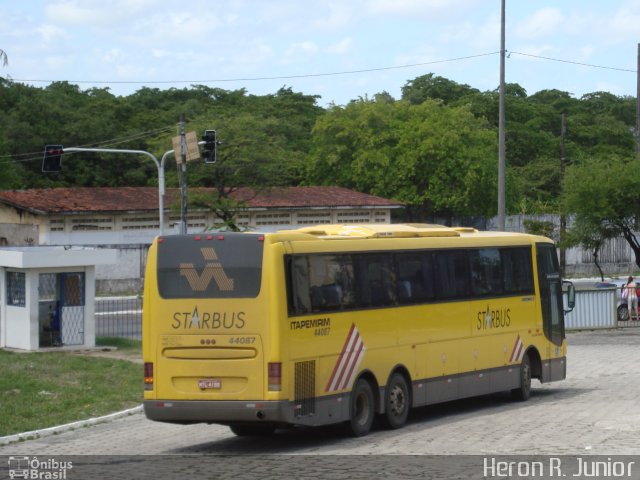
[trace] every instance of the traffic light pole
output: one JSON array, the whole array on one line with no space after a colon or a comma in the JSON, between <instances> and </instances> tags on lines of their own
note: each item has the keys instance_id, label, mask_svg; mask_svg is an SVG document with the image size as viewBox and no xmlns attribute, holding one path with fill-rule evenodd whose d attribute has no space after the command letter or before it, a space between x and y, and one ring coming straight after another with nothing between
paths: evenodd
<instances>
[{"instance_id":1,"label":"traffic light pole","mask_svg":"<svg viewBox=\"0 0 640 480\"><path fill-rule=\"evenodd\" d=\"M164 235L164 206L165 184L165 179L164 170L166 158L171 154L176 152L173 150L166 151L163 155L160 161L152 154L146 151L139 150L119 149L93 148L70 147L68 148L63 148L63 153L76 152L116 153L135 154L144 155L152 159L157 167L158 175L158 183L159 193L158 197L159 209L159 235ZM183 223L181 230L184 229L186 234L186 222ZM199 141L197 145L204 145L206 141Z\"/></svg>"},{"instance_id":2,"label":"traffic light pole","mask_svg":"<svg viewBox=\"0 0 640 480\"><path fill-rule=\"evenodd\" d=\"M115 149L93 148L69 147L71 148L64 148L64 153L73 152L86 152L109 153L142 154L150 158L154 161L158 171L158 183L159 193L158 197L159 209L159 234L164 235L164 203L165 185L164 168L166 157L174 151L172 150L165 152L160 162L154 155L148 152L140 150Z\"/></svg>"}]
</instances>

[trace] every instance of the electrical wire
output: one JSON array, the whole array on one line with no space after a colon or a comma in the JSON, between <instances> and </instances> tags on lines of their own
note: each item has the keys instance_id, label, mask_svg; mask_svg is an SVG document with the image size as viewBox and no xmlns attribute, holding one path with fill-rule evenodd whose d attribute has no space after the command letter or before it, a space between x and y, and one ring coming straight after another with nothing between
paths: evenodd
<instances>
[{"instance_id":1,"label":"electrical wire","mask_svg":"<svg viewBox=\"0 0 640 480\"><path fill-rule=\"evenodd\" d=\"M480 54L418 63L394 66L378 67L363 69L343 71L318 73L294 75L254 77L227 78L198 80L173 80L151 81L104 81L82 80L66 80L70 83L77 84L178 84L182 83L197 84L247 81L283 80L305 78L311 78L344 75L410 68L429 65L460 61L487 56L498 55L499 51ZM40 83L49 83L57 80L29 79L13 79L14 81Z\"/></svg>"},{"instance_id":2,"label":"electrical wire","mask_svg":"<svg viewBox=\"0 0 640 480\"><path fill-rule=\"evenodd\" d=\"M281 80L345 75L401 69L466 60L500 54L499 50L480 54L410 64L344 71L294 75L251 77L227 78L203 80L177 80L155 81L104 81L82 80L68 80L69 83L80 84L177 84L181 83L198 84L247 81ZM538 59L601 69L633 73L637 73L637 70L592 64L514 51L507 51L509 55L519 55ZM84 148L113 146L160 133L175 128L174 125L153 130L102 142L79 146ZM26 162L37 159L36 155L40 156L41 152L0 156L0 164L7 163L3 158L8 158L12 161ZM57 80L29 79L11 79L20 82L45 83L55 82ZM17 157L30 157L21 160Z\"/></svg>"},{"instance_id":3,"label":"electrical wire","mask_svg":"<svg viewBox=\"0 0 640 480\"><path fill-rule=\"evenodd\" d=\"M507 53L541 59L546 60L557 62L577 65L595 68L610 70L628 72L633 73L637 73L637 70L621 68L605 66L586 63L561 59L519 52L514 51L510 51Z\"/></svg>"},{"instance_id":4,"label":"electrical wire","mask_svg":"<svg viewBox=\"0 0 640 480\"><path fill-rule=\"evenodd\" d=\"M232 82L245 82L275 80L283 80L357 74L418 67L443 63L454 62L489 56L498 55L500 51L494 51L473 55L409 64L342 71L292 75L249 77L225 78L193 80L126 81L120 80L105 81L99 80L66 80L70 83L77 84L202 84ZM602 69L635 73L637 70L592 64L525 53L523 52L510 51L507 53L551 61ZM14 81L40 83L51 83L57 80L31 79L13 79Z\"/></svg>"},{"instance_id":5,"label":"electrical wire","mask_svg":"<svg viewBox=\"0 0 640 480\"><path fill-rule=\"evenodd\" d=\"M161 133L173 130L176 125L172 125L133 134L127 136L90 144L80 145L77 147L86 148L105 148L125 143L130 141L154 136ZM0 155L0 164L3 164L15 162L29 162L43 159L43 151L10 155ZM64 155L71 155L78 152L70 152Z\"/></svg>"}]
</instances>

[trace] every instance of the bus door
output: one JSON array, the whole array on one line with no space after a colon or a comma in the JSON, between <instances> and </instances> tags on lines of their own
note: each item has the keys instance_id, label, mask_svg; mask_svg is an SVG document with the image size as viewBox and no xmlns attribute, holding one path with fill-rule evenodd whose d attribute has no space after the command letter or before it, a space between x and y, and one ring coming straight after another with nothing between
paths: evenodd
<instances>
[{"instance_id":1,"label":"bus door","mask_svg":"<svg viewBox=\"0 0 640 480\"><path fill-rule=\"evenodd\" d=\"M551 244L536 244L539 289L544 335L553 344L543 353L546 359L552 359L560 357L560 351L565 335L561 276L555 246ZM556 362L550 361L550 380L565 378L565 372L566 366L565 362Z\"/></svg>"}]
</instances>

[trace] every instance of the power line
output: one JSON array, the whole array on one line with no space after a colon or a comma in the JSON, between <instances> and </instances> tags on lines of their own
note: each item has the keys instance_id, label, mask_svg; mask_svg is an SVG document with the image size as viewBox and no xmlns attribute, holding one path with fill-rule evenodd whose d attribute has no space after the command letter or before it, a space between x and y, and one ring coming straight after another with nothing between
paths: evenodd
<instances>
[{"instance_id":1,"label":"power line","mask_svg":"<svg viewBox=\"0 0 640 480\"><path fill-rule=\"evenodd\" d=\"M584 66L592 68L596 68L610 70L621 71L633 73L637 73L637 70L621 68L605 66L586 63L561 59L554 58L531 54L524 53L520 52L510 51L508 53L509 55L513 54L535 58L557 62L577 65Z\"/></svg>"},{"instance_id":2,"label":"power line","mask_svg":"<svg viewBox=\"0 0 640 480\"><path fill-rule=\"evenodd\" d=\"M109 81L97 80L65 80L70 83L77 84L192 84L200 84L234 82L245 82L275 80L284 80L306 78L311 78L346 75L411 68L466 60L500 54L499 50L480 54L417 63L392 66L376 67L363 69L305 74L293 75L249 77L225 78L190 80L163 80L147 81L137 80L132 81L114 80ZM637 70L592 64L514 51L510 51L506 53L545 60L608 70L636 73ZM39 83L49 83L63 80L29 79L13 79L13 81Z\"/></svg>"},{"instance_id":3,"label":"power line","mask_svg":"<svg viewBox=\"0 0 640 480\"><path fill-rule=\"evenodd\" d=\"M170 84L183 83L198 84L249 81L282 80L304 78L311 78L331 76L345 75L383 71L410 68L429 65L444 63L461 61L476 58L495 55L500 52L492 52L440 60L410 64L343 71L307 74L276 76L252 77L229 78L198 80L171 80L149 81L104 81L82 80L66 80L70 83L77 84L82 84L86 83L93 84ZM46 83L54 82L60 80L26 79L12 79L15 81L23 82Z\"/></svg>"},{"instance_id":4,"label":"power line","mask_svg":"<svg viewBox=\"0 0 640 480\"><path fill-rule=\"evenodd\" d=\"M174 129L176 125L172 125L133 134L126 136L100 142L82 145L78 147L87 148L104 148L117 145L142 138L149 137ZM33 152L10 155L0 155L0 164L15 162L28 162L42 159L43 151ZM70 152L69 155L71 155L78 152Z\"/></svg>"}]
</instances>

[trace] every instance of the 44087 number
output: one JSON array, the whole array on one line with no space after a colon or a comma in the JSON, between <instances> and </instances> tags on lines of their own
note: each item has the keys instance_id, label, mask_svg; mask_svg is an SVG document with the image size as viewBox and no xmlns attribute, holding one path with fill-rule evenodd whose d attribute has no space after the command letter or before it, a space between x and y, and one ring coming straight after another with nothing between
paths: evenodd
<instances>
[{"instance_id":1,"label":"44087 number","mask_svg":"<svg viewBox=\"0 0 640 480\"><path fill-rule=\"evenodd\" d=\"M232 337L228 340L230 344L238 344L247 345L255 343L256 338L254 337Z\"/></svg>"}]
</instances>

